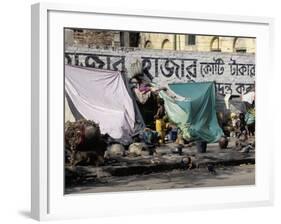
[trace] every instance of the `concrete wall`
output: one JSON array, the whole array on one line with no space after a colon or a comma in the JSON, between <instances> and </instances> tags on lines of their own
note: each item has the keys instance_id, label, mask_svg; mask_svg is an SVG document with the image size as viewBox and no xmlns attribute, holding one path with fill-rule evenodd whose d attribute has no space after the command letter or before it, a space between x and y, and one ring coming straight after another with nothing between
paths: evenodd
<instances>
[{"instance_id":1,"label":"concrete wall","mask_svg":"<svg viewBox=\"0 0 281 224\"><path fill-rule=\"evenodd\" d=\"M129 78L134 74L138 67L142 67L145 74L155 82L161 85L167 85L167 83L184 82L196 81L194 82L215 81L217 92L223 94L227 94L240 95L249 91L253 87L255 79L255 54L243 53L209 52L199 52L183 51L144 49L119 49L115 48L105 49L95 49L66 47L65 62L75 65L92 67L115 70L122 70L127 71Z\"/></svg>"},{"instance_id":2,"label":"concrete wall","mask_svg":"<svg viewBox=\"0 0 281 224\"><path fill-rule=\"evenodd\" d=\"M83 46L81 45L86 45L91 46L93 45L98 46L96 45L103 46L107 45L114 46L120 46L120 32L112 31L96 31L94 32L90 30L84 29L65 29L65 45L69 46L78 45Z\"/></svg>"}]
</instances>

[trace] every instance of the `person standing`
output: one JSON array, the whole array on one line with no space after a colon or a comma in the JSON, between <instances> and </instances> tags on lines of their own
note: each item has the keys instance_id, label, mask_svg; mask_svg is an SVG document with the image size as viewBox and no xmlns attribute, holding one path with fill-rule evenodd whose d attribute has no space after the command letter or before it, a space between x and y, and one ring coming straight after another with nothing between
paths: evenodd
<instances>
[{"instance_id":1,"label":"person standing","mask_svg":"<svg viewBox=\"0 0 281 224\"><path fill-rule=\"evenodd\" d=\"M155 116L154 117L155 121L155 125L156 131L160 137L160 143L164 143L165 141L165 123L164 119L163 119L165 115L164 100L160 98L158 101L157 107L157 112Z\"/></svg>"}]
</instances>

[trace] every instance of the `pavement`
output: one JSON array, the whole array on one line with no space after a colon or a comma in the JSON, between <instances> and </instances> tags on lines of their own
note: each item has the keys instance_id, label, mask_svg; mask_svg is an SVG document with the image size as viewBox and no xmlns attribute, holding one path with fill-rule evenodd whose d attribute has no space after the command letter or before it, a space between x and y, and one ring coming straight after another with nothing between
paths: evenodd
<instances>
[{"instance_id":1,"label":"pavement","mask_svg":"<svg viewBox=\"0 0 281 224\"><path fill-rule=\"evenodd\" d=\"M79 184L74 185L65 189L65 194L88 193L119 192L126 191L146 191L153 190L197 188L210 187L220 187L250 185L254 186L255 182L255 165L250 165L228 166L216 167L216 173L210 173L207 169L201 168L189 170L174 170L154 173L125 176L111 176L100 178L98 181L94 181L90 178L85 180Z\"/></svg>"},{"instance_id":2,"label":"pavement","mask_svg":"<svg viewBox=\"0 0 281 224\"><path fill-rule=\"evenodd\" d=\"M144 175L167 172L175 170L192 170L209 169L209 167L217 169L217 168L244 164L255 164L255 151L251 150L245 153L236 149L235 144L235 139L230 139L229 146L225 149L220 149L217 143L212 143L207 145L207 153L198 153L196 147L196 146L185 145L181 155L175 152L177 145L173 143L162 144L161 146L156 148L156 154L150 155L147 153L137 157L123 156L125 157L117 157L106 161L105 165L97 167L88 166L66 167L65 172L65 178L66 188L70 187L86 180L90 180L97 183L105 178L116 177L126 177L134 175Z\"/></svg>"}]
</instances>

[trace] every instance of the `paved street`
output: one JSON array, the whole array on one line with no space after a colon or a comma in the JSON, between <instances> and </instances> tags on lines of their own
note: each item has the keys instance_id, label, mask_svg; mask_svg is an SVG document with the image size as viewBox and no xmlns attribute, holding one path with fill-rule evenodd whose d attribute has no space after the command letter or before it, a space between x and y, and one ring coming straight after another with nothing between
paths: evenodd
<instances>
[{"instance_id":1,"label":"paved street","mask_svg":"<svg viewBox=\"0 0 281 224\"><path fill-rule=\"evenodd\" d=\"M174 154L173 149L177 146L172 143L163 145L157 149L157 155L152 156L146 155L134 157L125 156L116 158L110 163L100 167L80 166L66 169L66 187L65 194L78 193L113 192L126 191L162 189L201 187L228 186L249 185L255 184L255 151L244 153L237 150L234 145L234 139L231 140L227 149L220 149L217 143L208 144L207 153L198 153L195 146L185 146L182 155ZM182 161L188 157L192 159L193 168L189 169ZM209 172L208 167L210 164L216 170L213 173Z\"/></svg>"},{"instance_id":2,"label":"paved street","mask_svg":"<svg viewBox=\"0 0 281 224\"><path fill-rule=\"evenodd\" d=\"M211 173L205 168L201 168L190 170L175 170L167 172L155 173L144 175L137 175L118 177L105 177L96 182L90 179L77 186L73 186L66 189L66 193L86 193L109 192L129 191L138 190L168 189L181 188L226 186L249 185L255 184L255 165L239 165L241 166L219 167L216 168L216 174Z\"/></svg>"}]
</instances>

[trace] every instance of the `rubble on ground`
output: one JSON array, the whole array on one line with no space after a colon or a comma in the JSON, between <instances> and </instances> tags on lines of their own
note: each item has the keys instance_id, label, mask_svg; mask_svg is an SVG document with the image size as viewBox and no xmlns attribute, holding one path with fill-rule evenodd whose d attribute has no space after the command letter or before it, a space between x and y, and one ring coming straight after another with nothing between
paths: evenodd
<instances>
[{"instance_id":1,"label":"rubble on ground","mask_svg":"<svg viewBox=\"0 0 281 224\"><path fill-rule=\"evenodd\" d=\"M106 149L107 145L101 134L100 130L99 125L94 122L89 120L82 119L74 122L69 121L65 123L65 161L66 165L74 166L79 165L92 165L97 166L104 163L104 153Z\"/></svg>"},{"instance_id":2,"label":"rubble on ground","mask_svg":"<svg viewBox=\"0 0 281 224\"><path fill-rule=\"evenodd\" d=\"M144 152L145 148L144 144L140 142L135 142L137 143L133 143L129 146L128 153L129 156L139 156L143 155L143 150Z\"/></svg>"},{"instance_id":3,"label":"rubble on ground","mask_svg":"<svg viewBox=\"0 0 281 224\"><path fill-rule=\"evenodd\" d=\"M219 145L220 149L226 149L228 145L228 141L229 142L227 138L228 137L223 137L225 136L221 137L219 141Z\"/></svg>"},{"instance_id":4,"label":"rubble on ground","mask_svg":"<svg viewBox=\"0 0 281 224\"><path fill-rule=\"evenodd\" d=\"M110 145L108 146L104 156L107 159L112 159L118 157L125 156L125 149L123 145L115 143L115 144Z\"/></svg>"}]
</instances>

